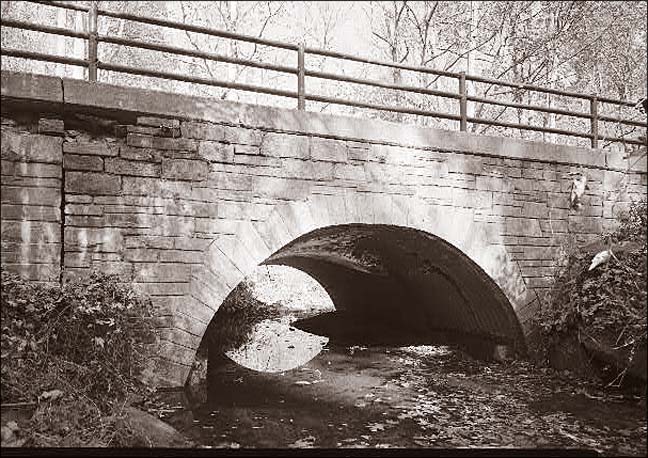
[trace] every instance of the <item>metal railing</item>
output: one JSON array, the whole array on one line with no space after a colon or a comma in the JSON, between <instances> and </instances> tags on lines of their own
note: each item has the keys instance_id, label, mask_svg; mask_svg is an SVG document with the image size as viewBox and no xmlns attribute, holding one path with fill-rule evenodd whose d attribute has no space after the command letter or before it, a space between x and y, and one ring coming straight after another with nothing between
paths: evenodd
<instances>
[{"instance_id":1,"label":"metal railing","mask_svg":"<svg viewBox=\"0 0 648 458\"><path fill-rule=\"evenodd\" d=\"M74 58L3 47L0 53L5 56L86 67L89 81L97 81L97 74L99 69L130 74L220 87L297 99L297 108L305 111L306 101L318 102L459 121L460 131L466 131L469 123L541 132L590 139L592 148L597 148L600 141L619 142L628 144L645 145L640 140L606 136L599 133L599 122L612 122L621 125L646 128L648 123L625 118L599 115L600 104L609 104L621 107L633 107L635 103L610 98L531 85L514 83L502 80L428 68L366 58L348 54L314 48L172 21L100 9L94 0L88 6L62 1L25 0L29 2L88 13L88 30L83 32L10 19L0 19L1 26L88 40L86 59ZM263 69L297 76L297 91L282 90L256 85L172 73L100 61L98 57L98 46L103 43L124 46ZM97 25L99 17L108 17L246 42L297 52L298 67L272 64L226 56L219 54L181 48L164 44L158 44L108 35L99 35ZM459 114L439 112L406 107L396 107L308 93L306 87L306 77L357 84L458 100ZM305 64L305 54L327 57L444 77L455 78L458 82L458 92L450 92L349 76L306 69ZM501 121L468 115L468 102L554 114L591 120L589 132L579 132L570 130ZM467 94L467 81L483 83L589 101L589 112L584 112L512 102Z\"/></svg>"}]
</instances>

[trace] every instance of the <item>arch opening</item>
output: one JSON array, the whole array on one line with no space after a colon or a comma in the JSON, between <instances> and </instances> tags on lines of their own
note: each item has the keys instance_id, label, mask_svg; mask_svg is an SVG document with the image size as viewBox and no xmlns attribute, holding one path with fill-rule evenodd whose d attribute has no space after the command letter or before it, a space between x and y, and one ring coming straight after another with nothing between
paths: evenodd
<instances>
[{"instance_id":1,"label":"arch opening","mask_svg":"<svg viewBox=\"0 0 648 458\"><path fill-rule=\"evenodd\" d=\"M262 262L260 266L285 266L300 270L315 280L326 291L334 306L334 310L322 310L319 314L297 320L291 324L301 331L329 339L331 344L373 346L443 345L458 347L477 359L492 359L501 348L511 349L515 355L523 355L526 351L523 332L512 305L496 283L479 266L460 250L441 238L418 229L386 224L353 223L327 226L313 230L291 241ZM241 351L230 352L228 356L241 364ZM218 326L219 312L213 318L212 325ZM302 296L305 306L309 299ZM247 368L259 369L244 363Z\"/></svg>"}]
</instances>

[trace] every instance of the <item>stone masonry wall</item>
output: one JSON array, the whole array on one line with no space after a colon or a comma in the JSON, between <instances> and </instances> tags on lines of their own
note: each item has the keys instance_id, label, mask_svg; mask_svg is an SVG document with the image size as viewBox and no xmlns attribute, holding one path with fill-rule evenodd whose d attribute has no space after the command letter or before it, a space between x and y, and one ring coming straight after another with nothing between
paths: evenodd
<instances>
[{"instance_id":1,"label":"stone masonry wall","mask_svg":"<svg viewBox=\"0 0 648 458\"><path fill-rule=\"evenodd\" d=\"M42 282L59 282L60 271L61 239L62 143L63 122L59 120L44 118L35 122L23 121L22 125L12 119L3 117L1 129L1 166L0 170L1 230L1 268L19 273L26 279Z\"/></svg>"},{"instance_id":2,"label":"stone masonry wall","mask_svg":"<svg viewBox=\"0 0 648 458\"><path fill-rule=\"evenodd\" d=\"M63 80L64 95L50 97L59 109L31 107L26 121L23 109L28 100L47 98L33 88L48 87L49 94L62 84L60 79L39 79L36 85L27 77L3 74L2 99L23 101L2 111L2 268L21 272L32 280L58 281L61 266L64 279L95 269L115 273L150 295L160 310L161 335L167 354L181 354L177 360L190 360L214 311L204 306L187 315L183 307L193 278L203 263L205 250L215 241L225 254L241 249L234 243L242 223L265 221L277 204L324 195L387 196L396 204L414 198L439 209L464 208L474 212L474 220L485 222L519 267L527 286L541 295L549 288L560 251L568 242L585 243L616 226L616 216L634 200L646 199L646 166L624 171L628 163L601 151L530 143L383 123L251 106L103 85L100 90L83 82ZM585 172L589 184L580 210L570 210L569 201L573 175ZM242 274L229 264L217 272L229 288L235 286Z\"/></svg>"}]
</instances>

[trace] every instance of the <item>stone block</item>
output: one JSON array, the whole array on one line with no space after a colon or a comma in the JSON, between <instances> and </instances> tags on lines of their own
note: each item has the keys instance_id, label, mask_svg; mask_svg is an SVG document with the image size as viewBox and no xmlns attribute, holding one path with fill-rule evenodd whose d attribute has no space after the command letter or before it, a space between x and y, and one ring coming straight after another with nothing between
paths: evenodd
<instances>
[{"instance_id":1,"label":"stone block","mask_svg":"<svg viewBox=\"0 0 648 458\"><path fill-rule=\"evenodd\" d=\"M161 151L149 148L142 148L132 147L125 145L121 145L119 151L119 156L125 159L138 161L153 162L161 162L162 158L162 154Z\"/></svg>"},{"instance_id":2,"label":"stone block","mask_svg":"<svg viewBox=\"0 0 648 458\"><path fill-rule=\"evenodd\" d=\"M10 205L2 204L1 209L2 220L4 225L4 221L35 221L60 222L60 208L53 206L16 205Z\"/></svg>"},{"instance_id":3,"label":"stone block","mask_svg":"<svg viewBox=\"0 0 648 458\"><path fill-rule=\"evenodd\" d=\"M225 126L224 129L225 135L224 140L229 143L236 144L260 146L262 142L264 133L260 130L243 128L244 127L231 127Z\"/></svg>"},{"instance_id":4,"label":"stone block","mask_svg":"<svg viewBox=\"0 0 648 458\"><path fill-rule=\"evenodd\" d=\"M21 176L11 176L3 175L0 180L0 183L4 186L10 186L30 188L52 188L58 192L61 186L61 180L57 178L25 177Z\"/></svg>"},{"instance_id":5,"label":"stone block","mask_svg":"<svg viewBox=\"0 0 648 458\"><path fill-rule=\"evenodd\" d=\"M237 225L236 221L225 219L203 218L195 220L195 232L201 234L217 235L230 234L235 234Z\"/></svg>"},{"instance_id":6,"label":"stone block","mask_svg":"<svg viewBox=\"0 0 648 458\"><path fill-rule=\"evenodd\" d=\"M363 148L353 147L349 146L347 156L349 160L358 161L367 161L369 156L369 147Z\"/></svg>"},{"instance_id":7,"label":"stone block","mask_svg":"<svg viewBox=\"0 0 648 458\"><path fill-rule=\"evenodd\" d=\"M161 263L138 263L134 265L134 275L133 280L137 282L186 282L190 281L190 267L184 264L174 263L163 264Z\"/></svg>"},{"instance_id":8,"label":"stone block","mask_svg":"<svg viewBox=\"0 0 648 458\"><path fill-rule=\"evenodd\" d=\"M64 169L69 170L94 171L103 171L104 165L103 159L98 156L84 155L64 154Z\"/></svg>"},{"instance_id":9,"label":"stone block","mask_svg":"<svg viewBox=\"0 0 648 458\"><path fill-rule=\"evenodd\" d=\"M133 133L129 133L127 136L127 145L142 148L150 148L168 150L178 150L192 152L196 152L198 149L198 144L195 140L183 138L173 138L149 136Z\"/></svg>"},{"instance_id":10,"label":"stone block","mask_svg":"<svg viewBox=\"0 0 648 458\"><path fill-rule=\"evenodd\" d=\"M318 180L332 180L334 175L334 168L336 165L332 163L328 163L308 161L287 158L282 160L280 163L281 168L280 175L290 178L294 178ZM274 158L266 158L270 160ZM271 170L270 174L274 173Z\"/></svg>"},{"instance_id":11,"label":"stone block","mask_svg":"<svg viewBox=\"0 0 648 458\"><path fill-rule=\"evenodd\" d=\"M261 154L274 157L291 157L305 159L309 158L310 153L308 137L295 135L274 133L268 133L263 139L261 146Z\"/></svg>"},{"instance_id":12,"label":"stone block","mask_svg":"<svg viewBox=\"0 0 648 458\"><path fill-rule=\"evenodd\" d=\"M126 236L124 239L124 248L150 248L156 250L166 250L174 248L174 237L148 236Z\"/></svg>"},{"instance_id":13,"label":"stone block","mask_svg":"<svg viewBox=\"0 0 648 458\"><path fill-rule=\"evenodd\" d=\"M508 192L510 189L510 185L507 179L503 177L481 176L476 176L476 189L481 190L503 192Z\"/></svg>"},{"instance_id":14,"label":"stone block","mask_svg":"<svg viewBox=\"0 0 648 458\"><path fill-rule=\"evenodd\" d=\"M187 121L182 123L180 127L181 129L182 137L187 138L200 140L221 141L225 141L225 127L220 125L201 123L191 121Z\"/></svg>"},{"instance_id":15,"label":"stone block","mask_svg":"<svg viewBox=\"0 0 648 458\"><path fill-rule=\"evenodd\" d=\"M314 137L310 139L310 156L312 160L320 161L339 162L347 162L348 158L347 153L347 146L344 141L320 138Z\"/></svg>"},{"instance_id":16,"label":"stone block","mask_svg":"<svg viewBox=\"0 0 648 458\"><path fill-rule=\"evenodd\" d=\"M38 123L37 130L39 134L61 136L65 135L64 121L62 119L50 118L39 118Z\"/></svg>"},{"instance_id":17,"label":"stone block","mask_svg":"<svg viewBox=\"0 0 648 458\"><path fill-rule=\"evenodd\" d=\"M23 98L29 100L35 100L51 102L63 102L63 90L60 78L56 77L26 73L12 72L3 70L1 81L1 93L3 97Z\"/></svg>"},{"instance_id":18,"label":"stone block","mask_svg":"<svg viewBox=\"0 0 648 458\"><path fill-rule=\"evenodd\" d=\"M504 235L510 235L525 236L542 237L542 232L538 220L525 218L517 218L507 217L505 218Z\"/></svg>"},{"instance_id":19,"label":"stone block","mask_svg":"<svg viewBox=\"0 0 648 458\"><path fill-rule=\"evenodd\" d=\"M304 198L309 194L310 184L305 181L294 179L289 179L261 176L252 177L252 187L257 195L272 198L278 198L290 200L299 200Z\"/></svg>"},{"instance_id":20,"label":"stone block","mask_svg":"<svg viewBox=\"0 0 648 458\"><path fill-rule=\"evenodd\" d=\"M31 205L54 206L59 206L61 201L61 195L60 191L49 188L15 187L3 185L0 194L0 200L2 203L13 204Z\"/></svg>"},{"instance_id":21,"label":"stone block","mask_svg":"<svg viewBox=\"0 0 648 458\"><path fill-rule=\"evenodd\" d=\"M258 175L275 175L281 173L282 171L276 169L284 165L284 160L277 158L262 156L249 155L235 154L234 159L235 164L249 165L254 167L246 167L243 171L243 167L237 167L239 172L243 172ZM267 170L268 167L274 168L275 170Z\"/></svg>"},{"instance_id":22,"label":"stone block","mask_svg":"<svg viewBox=\"0 0 648 458\"><path fill-rule=\"evenodd\" d=\"M165 250L159 252L159 256L160 262L166 262L188 264L198 264L202 263L202 258L201 253L192 251L172 250Z\"/></svg>"},{"instance_id":23,"label":"stone block","mask_svg":"<svg viewBox=\"0 0 648 458\"><path fill-rule=\"evenodd\" d=\"M61 229L59 224L55 222L29 221L3 221L1 227L2 241L18 241L28 243L47 243L60 242Z\"/></svg>"},{"instance_id":24,"label":"stone block","mask_svg":"<svg viewBox=\"0 0 648 458\"><path fill-rule=\"evenodd\" d=\"M235 155L247 155L256 156L260 154L260 147L252 145L233 145ZM265 158L268 159L273 159L271 158Z\"/></svg>"},{"instance_id":25,"label":"stone block","mask_svg":"<svg viewBox=\"0 0 648 458\"><path fill-rule=\"evenodd\" d=\"M124 260L131 262L155 262L159 260L158 251L150 248L135 248L133 249L125 249L123 252Z\"/></svg>"},{"instance_id":26,"label":"stone block","mask_svg":"<svg viewBox=\"0 0 648 458\"><path fill-rule=\"evenodd\" d=\"M206 182L206 186L217 189L244 191L252 190L252 183L253 179L251 176L235 173L215 172L213 171L209 173Z\"/></svg>"},{"instance_id":27,"label":"stone block","mask_svg":"<svg viewBox=\"0 0 648 458\"><path fill-rule=\"evenodd\" d=\"M4 176L13 176L61 178L62 176L62 170L60 165L56 164L35 163L6 161L2 159L0 170L0 174Z\"/></svg>"},{"instance_id":28,"label":"stone block","mask_svg":"<svg viewBox=\"0 0 648 458\"><path fill-rule=\"evenodd\" d=\"M63 140L57 137L19 132L3 128L1 132L0 155L3 160L16 161L49 163L62 164L62 146Z\"/></svg>"},{"instance_id":29,"label":"stone block","mask_svg":"<svg viewBox=\"0 0 648 458\"><path fill-rule=\"evenodd\" d=\"M152 177L160 177L160 165L153 162L132 161L119 158L109 158L105 160L106 172L121 175Z\"/></svg>"},{"instance_id":30,"label":"stone block","mask_svg":"<svg viewBox=\"0 0 648 458\"><path fill-rule=\"evenodd\" d=\"M222 143L206 141L201 141L198 145L198 154L203 158L211 162L223 162L230 163L234 162L234 147L231 145Z\"/></svg>"},{"instance_id":31,"label":"stone block","mask_svg":"<svg viewBox=\"0 0 648 458\"><path fill-rule=\"evenodd\" d=\"M521 211L522 216L528 217L536 219L541 219L548 218L549 214L549 209L546 203L528 202L524 202ZM555 217L559 215L554 215Z\"/></svg>"},{"instance_id":32,"label":"stone block","mask_svg":"<svg viewBox=\"0 0 648 458\"><path fill-rule=\"evenodd\" d=\"M454 154L449 157L447 162L448 166L448 172L453 173L480 175L484 172L484 163L482 158L478 156Z\"/></svg>"},{"instance_id":33,"label":"stone block","mask_svg":"<svg viewBox=\"0 0 648 458\"><path fill-rule=\"evenodd\" d=\"M335 164L333 175L335 179L349 180L352 181L366 181L365 169L362 165L340 164Z\"/></svg>"},{"instance_id":34,"label":"stone block","mask_svg":"<svg viewBox=\"0 0 648 458\"><path fill-rule=\"evenodd\" d=\"M200 160L178 159L164 159L162 163L162 177L167 178L191 181L201 181L205 179L209 172L209 167L207 163Z\"/></svg>"},{"instance_id":35,"label":"stone block","mask_svg":"<svg viewBox=\"0 0 648 458\"><path fill-rule=\"evenodd\" d=\"M121 190L121 177L103 173L87 172L66 172L65 183L65 192L93 195L113 195L120 194Z\"/></svg>"},{"instance_id":36,"label":"stone block","mask_svg":"<svg viewBox=\"0 0 648 458\"><path fill-rule=\"evenodd\" d=\"M60 243L56 242L50 243L32 243L9 241L3 240L1 253L2 257L2 264L8 263L17 264L49 263L58 265L60 256Z\"/></svg>"},{"instance_id":37,"label":"stone block","mask_svg":"<svg viewBox=\"0 0 648 458\"><path fill-rule=\"evenodd\" d=\"M63 143L63 152L68 153L82 155L115 156L119 155L119 145L104 141L90 142L73 142L67 141Z\"/></svg>"}]
</instances>

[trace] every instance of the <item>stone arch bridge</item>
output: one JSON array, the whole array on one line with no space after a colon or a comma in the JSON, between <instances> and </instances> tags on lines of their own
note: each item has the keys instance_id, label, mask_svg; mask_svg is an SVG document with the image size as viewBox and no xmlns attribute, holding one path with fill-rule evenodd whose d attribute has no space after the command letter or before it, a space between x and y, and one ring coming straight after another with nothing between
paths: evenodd
<instances>
[{"instance_id":1,"label":"stone arch bridge","mask_svg":"<svg viewBox=\"0 0 648 458\"><path fill-rule=\"evenodd\" d=\"M331 296L337 308L390 317L417 332L468 333L524 352L528 323L550 285L553 271L567 242L585 243L615 226L615 216L632 202L646 197L646 162L630 163L615 152L475 135L384 122L249 105L50 77L2 72L2 268L17 272L34 281L57 282L93 268L117 274L151 296L159 311L160 355L149 373L160 386L183 385L206 327L229 292L259 263L292 265L314 276ZM573 174L585 174L589 184L579 211L569 208Z\"/></svg>"}]
</instances>

